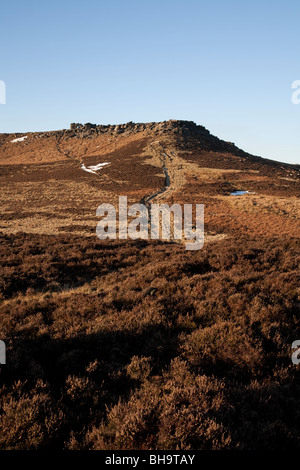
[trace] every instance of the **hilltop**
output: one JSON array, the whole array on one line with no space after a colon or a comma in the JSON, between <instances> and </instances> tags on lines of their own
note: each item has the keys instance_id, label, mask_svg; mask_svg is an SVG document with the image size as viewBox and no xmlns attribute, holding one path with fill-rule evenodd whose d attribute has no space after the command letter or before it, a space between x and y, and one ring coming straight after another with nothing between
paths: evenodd
<instances>
[{"instance_id":1,"label":"hilltop","mask_svg":"<svg viewBox=\"0 0 300 470\"><path fill-rule=\"evenodd\" d=\"M7 233L25 232L50 234L71 233L93 237L96 223L95 212L98 205L104 202L115 203L119 195L127 195L129 203L140 202L151 198L153 202L204 203L206 211L207 240L242 233L254 234L265 237L292 234L297 230L296 215L298 206L300 167L266 159L248 154L231 143L220 140L203 127L191 121L172 120L159 123L130 123L117 125L71 124L70 129L48 132L0 135L0 179L3 190L3 211L0 229ZM163 195L153 199L165 185L166 170L170 181L169 188ZM249 191L241 199L230 195L236 191Z\"/></svg>"}]
</instances>

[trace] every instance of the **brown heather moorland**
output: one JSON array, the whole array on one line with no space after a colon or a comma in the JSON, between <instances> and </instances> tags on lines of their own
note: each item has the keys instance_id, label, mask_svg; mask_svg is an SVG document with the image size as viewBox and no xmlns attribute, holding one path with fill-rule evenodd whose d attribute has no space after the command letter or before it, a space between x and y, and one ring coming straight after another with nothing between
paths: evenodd
<instances>
[{"instance_id":1,"label":"brown heather moorland","mask_svg":"<svg viewBox=\"0 0 300 470\"><path fill-rule=\"evenodd\" d=\"M72 125L70 130L42 133L29 133L23 142L10 142L24 134L0 134L1 221L0 226L0 339L6 343L7 363L0 366L0 449L142 449L161 450L216 449L286 450L300 448L300 367L292 363L292 342L300 338L299 293L299 167L255 157L211 135L203 127L187 121L168 121L163 123L129 124L118 126ZM127 195L129 204L136 202L175 203L203 203L205 207L205 245L200 251L186 251L184 245L173 241L121 240L98 240L96 236L96 207L105 201L118 205L118 195ZM111 164L94 174L81 168L106 162ZM249 192L239 198L230 194L242 189ZM168 172L170 184L166 185L164 169Z\"/></svg>"}]
</instances>

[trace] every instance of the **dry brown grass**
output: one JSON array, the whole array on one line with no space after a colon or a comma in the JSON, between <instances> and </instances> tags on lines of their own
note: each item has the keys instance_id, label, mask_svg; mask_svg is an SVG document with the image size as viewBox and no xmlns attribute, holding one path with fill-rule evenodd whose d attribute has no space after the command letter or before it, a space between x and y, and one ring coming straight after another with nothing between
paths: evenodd
<instances>
[{"instance_id":1,"label":"dry brown grass","mask_svg":"<svg viewBox=\"0 0 300 470\"><path fill-rule=\"evenodd\" d=\"M298 278L299 251L295 242L290 240L227 240L208 245L198 253L187 252L179 245L167 243L125 242L100 242L93 239L70 236L19 235L1 237L1 339L7 343L7 365L1 367L2 386L0 397L2 408L0 419L1 448L132 449L253 449L298 448L300 444L298 422L299 369L291 363L291 342L300 335L298 315L299 303Z\"/></svg>"}]
</instances>

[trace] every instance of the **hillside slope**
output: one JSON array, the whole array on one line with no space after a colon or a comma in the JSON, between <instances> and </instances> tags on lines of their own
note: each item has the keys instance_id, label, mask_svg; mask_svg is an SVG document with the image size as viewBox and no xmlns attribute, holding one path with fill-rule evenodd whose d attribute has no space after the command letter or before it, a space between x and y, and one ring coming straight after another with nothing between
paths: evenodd
<instances>
[{"instance_id":1,"label":"hillside slope","mask_svg":"<svg viewBox=\"0 0 300 470\"><path fill-rule=\"evenodd\" d=\"M297 229L296 215L298 210L299 182L300 171L297 166L277 162L250 155L237 148L234 144L225 142L212 135L203 127L189 121L171 121L159 123L138 124L130 123L114 126L105 126L72 124L69 130L38 133L0 135L0 180L2 188L3 208L0 229L7 233L15 233L20 230L29 233L74 233L87 236L93 235L96 223L95 210L100 203L109 202L117 205L119 195L127 195L129 203L140 202L152 198L152 202L205 203L205 209L207 240L216 235L229 236L233 233L255 233L259 236L285 234L293 234ZM168 191L157 199L151 197L160 193L165 184L165 169L170 178ZM249 191L243 198L232 197L231 193L240 190ZM103 163L108 164L97 170L89 170Z\"/></svg>"}]
</instances>

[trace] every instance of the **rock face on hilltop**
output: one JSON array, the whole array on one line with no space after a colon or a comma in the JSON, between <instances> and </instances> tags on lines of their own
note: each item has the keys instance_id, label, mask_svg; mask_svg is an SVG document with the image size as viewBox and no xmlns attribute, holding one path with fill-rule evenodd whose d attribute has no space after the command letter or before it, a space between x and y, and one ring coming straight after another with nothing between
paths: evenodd
<instances>
[{"instance_id":1,"label":"rock face on hilltop","mask_svg":"<svg viewBox=\"0 0 300 470\"><path fill-rule=\"evenodd\" d=\"M135 123L131 121L125 124L111 125L99 125L88 123L84 124L76 123L71 123L70 128L71 131L82 134L83 133L90 135L97 133L121 134L124 133L134 133L146 131L151 131L159 133L168 133L185 135L186 134L200 134L203 136L209 136L210 132L203 126L197 125L192 121L176 120L168 120L170 121L143 123Z\"/></svg>"},{"instance_id":2,"label":"rock face on hilltop","mask_svg":"<svg viewBox=\"0 0 300 470\"><path fill-rule=\"evenodd\" d=\"M139 123L129 122L124 124L112 125L99 125L88 123L84 124L76 123L71 123L70 130L64 131L66 135L83 138L91 138L97 135L108 134L106 135L135 134L143 132L150 133L156 136L169 136L174 139L177 144L180 148L188 149L200 144L203 150L220 151L227 151L239 154L244 152L236 147L233 143L224 141L214 136L202 125L197 125L194 121L176 120L170 120L161 122Z\"/></svg>"},{"instance_id":3,"label":"rock face on hilltop","mask_svg":"<svg viewBox=\"0 0 300 470\"><path fill-rule=\"evenodd\" d=\"M126 136L143 134L156 136L169 137L180 147L186 149L200 144L204 150L237 152L245 154L232 143L224 141L214 136L202 125L197 125L194 121L176 120L170 120L161 122L135 123L131 121L125 124L109 125L101 125L89 123L82 124L80 123L70 123L70 129L64 129L55 131L27 133L31 140L43 138L62 138L92 139L99 136L110 136L115 137L123 135ZM13 134L2 134L2 136L17 138L25 134L15 133Z\"/></svg>"}]
</instances>

